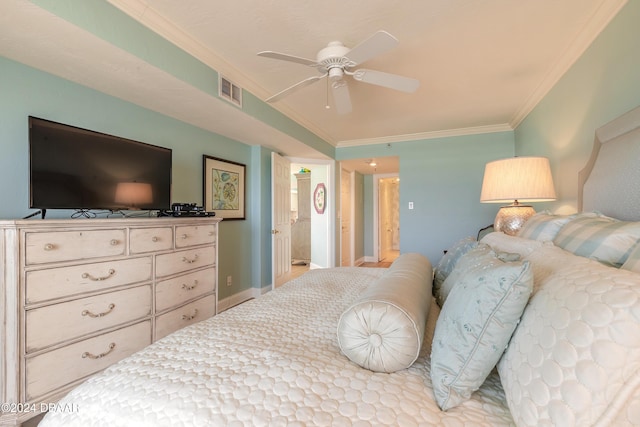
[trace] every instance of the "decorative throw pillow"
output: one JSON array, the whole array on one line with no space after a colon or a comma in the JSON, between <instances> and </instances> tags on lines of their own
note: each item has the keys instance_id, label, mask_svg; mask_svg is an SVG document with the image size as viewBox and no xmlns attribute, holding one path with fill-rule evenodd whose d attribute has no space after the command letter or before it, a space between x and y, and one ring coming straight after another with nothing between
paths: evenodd
<instances>
[{"instance_id":1,"label":"decorative throw pillow","mask_svg":"<svg viewBox=\"0 0 640 427\"><path fill-rule=\"evenodd\" d=\"M442 308L450 292L454 286L465 273L470 270L482 265L489 265L493 262L498 262L495 252L487 245L483 243L477 243L474 247L470 249L459 258L453 269L439 287L434 291L435 301Z\"/></svg>"},{"instance_id":2,"label":"decorative throw pillow","mask_svg":"<svg viewBox=\"0 0 640 427\"><path fill-rule=\"evenodd\" d=\"M624 263L621 268L624 269L640 273L640 243L635 245L635 246Z\"/></svg>"},{"instance_id":3,"label":"decorative throw pillow","mask_svg":"<svg viewBox=\"0 0 640 427\"><path fill-rule=\"evenodd\" d=\"M403 254L397 258L385 274L367 289L359 299L340 316L337 329L338 343L342 352L352 361L364 368L377 372L392 372L410 367L419 355L425 332L425 325L432 299L431 288L433 274L431 264L427 258L417 253Z\"/></svg>"},{"instance_id":4,"label":"decorative throw pillow","mask_svg":"<svg viewBox=\"0 0 640 427\"><path fill-rule=\"evenodd\" d=\"M533 275L528 261L503 263L501 261L490 266L479 266L465 273L451 291L444 305L437 321L431 353L431 376L436 402L442 410L448 410L467 400L482 384L502 355L526 305L533 287Z\"/></svg>"},{"instance_id":5,"label":"decorative throw pillow","mask_svg":"<svg viewBox=\"0 0 640 427\"><path fill-rule=\"evenodd\" d=\"M606 265L620 268L625 262L640 239L640 222L629 222L621 221L602 215L578 215L563 226L553 241L555 245L575 254L596 260Z\"/></svg>"},{"instance_id":6,"label":"decorative throw pillow","mask_svg":"<svg viewBox=\"0 0 640 427\"><path fill-rule=\"evenodd\" d=\"M533 215L525 223L516 236L528 239L542 241L553 241L561 228L571 219L576 215L554 215L547 211L543 211Z\"/></svg>"},{"instance_id":7,"label":"decorative throw pillow","mask_svg":"<svg viewBox=\"0 0 640 427\"><path fill-rule=\"evenodd\" d=\"M443 256L434 270L433 292L434 296L438 293L440 288L447 277L453 270L459 259L470 250L476 247L478 243L474 237L471 236L464 238L454 244Z\"/></svg>"}]
</instances>

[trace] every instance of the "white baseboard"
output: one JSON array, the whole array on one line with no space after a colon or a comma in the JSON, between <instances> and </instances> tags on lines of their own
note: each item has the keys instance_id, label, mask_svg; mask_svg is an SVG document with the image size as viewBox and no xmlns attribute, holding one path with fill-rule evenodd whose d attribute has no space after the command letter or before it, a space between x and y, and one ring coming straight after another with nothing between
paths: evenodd
<instances>
[{"instance_id":1,"label":"white baseboard","mask_svg":"<svg viewBox=\"0 0 640 427\"><path fill-rule=\"evenodd\" d=\"M365 262L378 262L377 258L372 256L365 256Z\"/></svg>"},{"instance_id":2,"label":"white baseboard","mask_svg":"<svg viewBox=\"0 0 640 427\"><path fill-rule=\"evenodd\" d=\"M357 259L354 264L354 266L358 266L362 265L366 261L365 257L360 257L362 258Z\"/></svg>"},{"instance_id":3,"label":"white baseboard","mask_svg":"<svg viewBox=\"0 0 640 427\"><path fill-rule=\"evenodd\" d=\"M312 263L309 264L309 269L311 270L316 269L323 268L322 266Z\"/></svg>"},{"instance_id":4,"label":"white baseboard","mask_svg":"<svg viewBox=\"0 0 640 427\"><path fill-rule=\"evenodd\" d=\"M244 302L251 299L257 298L272 289L272 285L269 285L260 289L256 288L251 288L237 293L221 300L218 300L217 307L218 312L224 311L234 306Z\"/></svg>"}]
</instances>

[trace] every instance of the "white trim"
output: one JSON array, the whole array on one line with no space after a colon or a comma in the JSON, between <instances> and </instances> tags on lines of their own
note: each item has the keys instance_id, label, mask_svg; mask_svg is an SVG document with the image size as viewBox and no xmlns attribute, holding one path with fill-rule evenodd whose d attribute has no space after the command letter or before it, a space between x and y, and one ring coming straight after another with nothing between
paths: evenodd
<instances>
[{"instance_id":1,"label":"white trim","mask_svg":"<svg viewBox=\"0 0 640 427\"><path fill-rule=\"evenodd\" d=\"M242 303L251 299L255 299L268 292L272 290L272 285L267 286L262 288L251 288L237 293L221 300L218 300L217 306L218 310L217 309L218 313L222 312L234 306Z\"/></svg>"},{"instance_id":2,"label":"white trim","mask_svg":"<svg viewBox=\"0 0 640 427\"><path fill-rule=\"evenodd\" d=\"M361 257L355 261L354 266L359 266L363 264L363 263L368 261L366 261L366 257Z\"/></svg>"},{"instance_id":3,"label":"white trim","mask_svg":"<svg viewBox=\"0 0 640 427\"><path fill-rule=\"evenodd\" d=\"M513 129L517 128L527 116L550 91L562 77L582 55L592 43L601 33L627 2L627 0L611 1L601 2L601 5L594 13L565 51L562 52L540 84L516 113L509 124Z\"/></svg>"},{"instance_id":4,"label":"white trim","mask_svg":"<svg viewBox=\"0 0 640 427\"><path fill-rule=\"evenodd\" d=\"M471 135L512 131L514 128L507 123L503 124L492 125L453 129L420 133L401 135L397 135L386 137L339 141L336 145L337 148L359 146L391 143L406 142L418 140Z\"/></svg>"}]
</instances>

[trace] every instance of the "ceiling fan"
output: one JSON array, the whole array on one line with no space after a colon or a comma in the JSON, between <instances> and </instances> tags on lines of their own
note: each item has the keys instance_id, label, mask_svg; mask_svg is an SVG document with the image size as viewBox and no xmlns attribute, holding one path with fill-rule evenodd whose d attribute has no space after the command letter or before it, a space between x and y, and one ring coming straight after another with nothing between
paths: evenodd
<instances>
[{"instance_id":1,"label":"ceiling fan","mask_svg":"<svg viewBox=\"0 0 640 427\"><path fill-rule=\"evenodd\" d=\"M352 111L352 107L346 76L350 76L357 81L385 87L409 93L414 92L419 86L419 81L415 79L393 74L367 69L352 69L356 66L392 49L398 44L398 40L386 31L379 31L350 50L338 41L333 41L317 53L316 60L309 59L272 51L262 51L257 55L269 58L293 62L316 68L322 74L305 79L268 98L265 102L275 102L300 89L310 85L326 77L330 80L336 110L340 114L346 114Z\"/></svg>"}]
</instances>

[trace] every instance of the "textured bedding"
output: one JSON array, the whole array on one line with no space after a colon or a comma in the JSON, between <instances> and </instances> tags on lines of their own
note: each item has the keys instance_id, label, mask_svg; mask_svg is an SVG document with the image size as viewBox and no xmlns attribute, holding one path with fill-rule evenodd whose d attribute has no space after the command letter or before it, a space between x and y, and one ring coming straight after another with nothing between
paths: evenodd
<instances>
[{"instance_id":1,"label":"textured bedding","mask_svg":"<svg viewBox=\"0 0 640 427\"><path fill-rule=\"evenodd\" d=\"M494 426L514 426L497 373L493 373L471 399L445 413L434 402L429 369L430 344L438 311L433 303L427 322L425 338L419 357L410 368L392 373L376 373L356 365L341 353L337 342L336 329L340 315L355 302L363 291L384 273L385 269L342 267L313 270L278 289L226 311L212 318L174 333L91 378L64 398L60 404L73 404L77 413L50 412L40 425L44 427L59 426L211 426L309 425Z\"/></svg>"}]
</instances>

